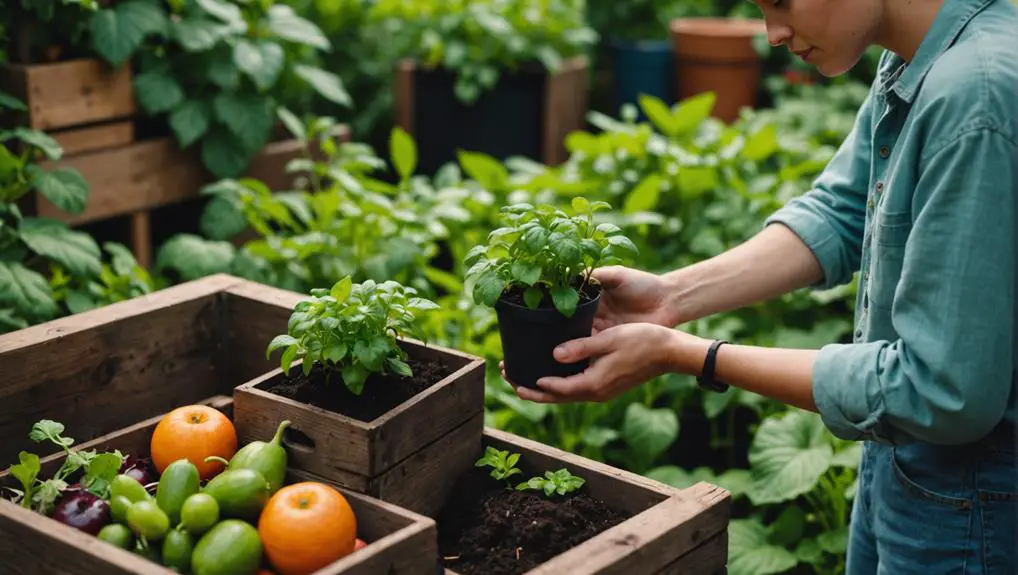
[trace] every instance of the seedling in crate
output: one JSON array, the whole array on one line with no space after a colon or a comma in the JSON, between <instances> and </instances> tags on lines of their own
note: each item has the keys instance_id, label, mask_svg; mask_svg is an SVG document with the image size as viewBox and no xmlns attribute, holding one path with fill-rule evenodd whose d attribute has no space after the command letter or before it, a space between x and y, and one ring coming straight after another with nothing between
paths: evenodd
<instances>
[{"instance_id":1,"label":"seedling in crate","mask_svg":"<svg viewBox=\"0 0 1018 575\"><path fill-rule=\"evenodd\" d=\"M517 453L510 454L507 450L498 450L490 446L486 448L485 455L475 462L475 467L491 467L490 476L495 479L501 481L506 481L508 489L512 489L512 484L509 478L523 472L515 466L521 455Z\"/></svg>"},{"instance_id":2,"label":"seedling in crate","mask_svg":"<svg viewBox=\"0 0 1018 575\"><path fill-rule=\"evenodd\" d=\"M609 222L595 223L595 212L612 209L609 203L577 197L571 203L576 214L571 216L551 205L516 204L502 208L502 226L489 234L487 244L473 247L465 257L467 285L475 302L495 308L497 312L508 378L518 385L535 388L537 379L548 375L567 376L583 370L588 362L564 365L557 362L552 355L553 348L565 341L590 336L601 294L601 287L591 275L599 267L622 262L623 257L637 254L637 248L618 226Z\"/></svg>"},{"instance_id":3,"label":"seedling in crate","mask_svg":"<svg viewBox=\"0 0 1018 575\"><path fill-rule=\"evenodd\" d=\"M563 468L556 471L546 471L543 477L539 476L531 478L527 481L516 486L516 489L520 491L529 490L542 490L546 496L550 497L556 494L563 495L570 493L579 489L585 484L585 480L577 476L572 475L567 469Z\"/></svg>"},{"instance_id":4,"label":"seedling in crate","mask_svg":"<svg viewBox=\"0 0 1018 575\"><path fill-rule=\"evenodd\" d=\"M280 366L288 375L293 362L299 358L303 360L303 374L308 375L316 363L325 368L327 378L337 371L349 390L356 395L361 395L366 380L371 374L389 372L408 377L413 376L405 351L398 343L398 338L409 335L421 340L426 337L415 321L417 312L438 309L437 303L417 296L416 290L393 281L378 283L371 280L355 285L348 276L335 283L331 289L318 288L311 290L311 298L296 305L288 323L288 333L276 336L269 344L266 353L267 359L274 350L283 349Z\"/></svg>"}]
</instances>

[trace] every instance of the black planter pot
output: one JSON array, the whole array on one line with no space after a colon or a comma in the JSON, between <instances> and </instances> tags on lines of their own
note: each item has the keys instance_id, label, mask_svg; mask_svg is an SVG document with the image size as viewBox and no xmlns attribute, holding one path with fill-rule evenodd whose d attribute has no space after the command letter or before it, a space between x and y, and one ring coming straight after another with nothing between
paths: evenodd
<instances>
[{"instance_id":1,"label":"black planter pot","mask_svg":"<svg viewBox=\"0 0 1018 575\"><path fill-rule=\"evenodd\" d=\"M429 70L418 68L413 71L413 133L417 142L419 159L418 168L420 173L433 175L443 164L457 161L457 150L485 153L501 161L513 156L524 156L540 162L543 152L542 144L545 94L548 76L544 69L529 66L517 72L503 71L497 84L491 90L485 90L473 105L466 105L457 98L455 92L456 75L444 69Z\"/></svg>"},{"instance_id":2,"label":"black planter pot","mask_svg":"<svg viewBox=\"0 0 1018 575\"><path fill-rule=\"evenodd\" d=\"M566 377L580 373L590 364L588 360L568 364L558 363L553 354L555 347L567 341L590 336L601 296L601 290L598 285L596 296L588 301L580 303L572 317L566 317L554 308L544 308L532 309L500 299L495 307L498 319L507 379L515 385L537 389L536 381L544 377Z\"/></svg>"}]
</instances>

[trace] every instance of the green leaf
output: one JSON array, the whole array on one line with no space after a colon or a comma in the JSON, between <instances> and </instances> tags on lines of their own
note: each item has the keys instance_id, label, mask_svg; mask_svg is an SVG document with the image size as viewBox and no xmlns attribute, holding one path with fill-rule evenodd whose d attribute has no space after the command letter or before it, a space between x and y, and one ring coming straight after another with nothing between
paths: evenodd
<instances>
[{"instance_id":1,"label":"green leaf","mask_svg":"<svg viewBox=\"0 0 1018 575\"><path fill-rule=\"evenodd\" d=\"M43 276L19 263L0 261L0 305L8 304L19 310L23 315L39 319L49 319L55 316L58 310L52 294L49 282Z\"/></svg>"},{"instance_id":2,"label":"green leaf","mask_svg":"<svg viewBox=\"0 0 1018 575\"><path fill-rule=\"evenodd\" d=\"M465 173L489 191L499 191L509 186L509 174L504 165L494 158L486 154L459 150L458 155L459 161Z\"/></svg>"},{"instance_id":3,"label":"green leaf","mask_svg":"<svg viewBox=\"0 0 1018 575\"><path fill-rule=\"evenodd\" d=\"M227 130L222 128L213 128L205 137L202 142L202 159L204 164L216 178L228 178L240 176L248 167L254 154L245 150L243 145L237 141L236 137Z\"/></svg>"},{"instance_id":4,"label":"green leaf","mask_svg":"<svg viewBox=\"0 0 1018 575\"><path fill-rule=\"evenodd\" d=\"M344 383L353 394L358 395L362 393L364 385L369 374L368 370L362 365L358 363L352 363L343 367L342 372L342 376Z\"/></svg>"},{"instance_id":5,"label":"green leaf","mask_svg":"<svg viewBox=\"0 0 1018 575\"><path fill-rule=\"evenodd\" d=\"M716 100L716 95L712 92L703 92L703 93L693 96L679 103L673 115L675 123L675 135L681 135L688 134L695 131L700 125L705 120L709 117L714 107Z\"/></svg>"},{"instance_id":6,"label":"green leaf","mask_svg":"<svg viewBox=\"0 0 1018 575\"><path fill-rule=\"evenodd\" d=\"M28 111L28 107L20 100L3 92L0 92L0 108L5 108L16 111Z\"/></svg>"},{"instance_id":7,"label":"green leaf","mask_svg":"<svg viewBox=\"0 0 1018 575\"><path fill-rule=\"evenodd\" d=\"M282 47L275 43L260 40L257 44L246 39L240 39L235 46L233 54L234 62L238 68L249 76L261 91L267 90L275 84L283 68L285 56Z\"/></svg>"},{"instance_id":8,"label":"green leaf","mask_svg":"<svg viewBox=\"0 0 1018 575\"><path fill-rule=\"evenodd\" d=\"M199 100L188 100L173 110L169 118L169 123L176 137L181 148L186 148L198 140L208 131L212 113L211 107L207 102Z\"/></svg>"},{"instance_id":9,"label":"green leaf","mask_svg":"<svg viewBox=\"0 0 1018 575\"><path fill-rule=\"evenodd\" d=\"M574 197L571 201L571 205L574 211L580 214L585 214L590 211L590 203L586 198L582 197Z\"/></svg>"},{"instance_id":10,"label":"green leaf","mask_svg":"<svg viewBox=\"0 0 1018 575\"><path fill-rule=\"evenodd\" d=\"M123 462L121 456L116 453L102 453L93 458L88 464L86 473L82 483L90 492L102 498L108 499L111 485L113 480L118 474Z\"/></svg>"},{"instance_id":11,"label":"green leaf","mask_svg":"<svg viewBox=\"0 0 1018 575\"><path fill-rule=\"evenodd\" d=\"M543 291L538 287L528 287L524 293L524 301L528 308L535 309L539 306L544 296Z\"/></svg>"},{"instance_id":12,"label":"green leaf","mask_svg":"<svg viewBox=\"0 0 1018 575\"><path fill-rule=\"evenodd\" d=\"M351 276L347 276L334 284L331 290L330 294L338 303L342 303L346 301L352 292L352 280Z\"/></svg>"},{"instance_id":13,"label":"green leaf","mask_svg":"<svg viewBox=\"0 0 1018 575\"><path fill-rule=\"evenodd\" d=\"M298 117L285 107L279 107L277 110L277 116L291 134L297 139L302 142L307 141L307 131L303 122Z\"/></svg>"},{"instance_id":14,"label":"green leaf","mask_svg":"<svg viewBox=\"0 0 1018 575\"><path fill-rule=\"evenodd\" d=\"M674 411L666 408L650 408L640 403L632 403L627 407L622 428L622 436L630 447L640 455L645 461L650 461L663 453L677 440L679 433L679 421Z\"/></svg>"},{"instance_id":15,"label":"green leaf","mask_svg":"<svg viewBox=\"0 0 1018 575\"><path fill-rule=\"evenodd\" d=\"M285 350L280 359L280 365L284 373L288 374L291 366L299 350L297 345L289 347Z\"/></svg>"},{"instance_id":16,"label":"green leaf","mask_svg":"<svg viewBox=\"0 0 1018 575\"><path fill-rule=\"evenodd\" d=\"M160 5L143 0L129 0L125 2L119 2L112 8L99 10L93 13L89 27L94 49L114 67L118 67L127 61L149 34L165 34L169 23Z\"/></svg>"},{"instance_id":17,"label":"green leaf","mask_svg":"<svg viewBox=\"0 0 1018 575\"><path fill-rule=\"evenodd\" d=\"M234 62L232 49L227 46L218 46L208 57L208 79L210 80L220 88L227 91L234 90L238 87L240 79L240 74Z\"/></svg>"},{"instance_id":18,"label":"green leaf","mask_svg":"<svg viewBox=\"0 0 1018 575\"><path fill-rule=\"evenodd\" d=\"M625 236L617 235L608 237L608 242L610 246L622 249L632 254L637 254L638 250L631 240Z\"/></svg>"},{"instance_id":19,"label":"green leaf","mask_svg":"<svg viewBox=\"0 0 1018 575\"><path fill-rule=\"evenodd\" d=\"M277 350L286 347L287 347L299 344L297 339L287 334L281 334L272 339L266 349L266 359L269 359L272 353Z\"/></svg>"},{"instance_id":20,"label":"green leaf","mask_svg":"<svg viewBox=\"0 0 1018 575\"><path fill-rule=\"evenodd\" d=\"M806 516L802 509L793 504L784 509L775 521L768 526L769 533L768 538L769 542L780 546L787 547L801 540L804 534L806 521Z\"/></svg>"},{"instance_id":21,"label":"green leaf","mask_svg":"<svg viewBox=\"0 0 1018 575\"><path fill-rule=\"evenodd\" d=\"M241 34L247 32L247 25L240 8L238 5L218 0L196 0L196 2L204 11L231 26L231 30Z\"/></svg>"},{"instance_id":22,"label":"green leaf","mask_svg":"<svg viewBox=\"0 0 1018 575\"><path fill-rule=\"evenodd\" d=\"M72 230L65 224L57 220L45 218L25 218L21 223L20 230L21 238L33 252L56 262L75 275L93 278L98 278L102 270L101 253L99 246L89 234Z\"/></svg>"},{"instance_id":23,"label":"green leaf","mask_svg":"<svg viewBox=\"0 0 1018 575\"><path fill-rule=\"evenodd\" d=\"M192 234L179 234L169 239L160 249L157 256L156 265L157 271L172 270L178 273L182 281L188 281L215 274L228 272L236 249L231 243L223 241L210 241Z\"/></svg>"},{"instance_id":24,"label":"green leaf","mask_svg":"<svg viewBox=\"0 0 1018 575\"><path fill-rule=\"evenodd\" d=\"M630 192L625 201L623 209L624 213L632 213L650 211L654 211L658 204L663 179L660 173L655 172L650 174L645 178Z\"/></svg>"},{"instance_id":25,"label":"green leaf","mask_svg":"<svg viewBox=\"0 0 1018 575\"><path fill-rule=\"evenodd\" d=\"M178 82L173 77L158 71L151 71L135 76L134 87L136 96L141 106L150 114L156 114L169 111L175 108L183 102L185 97L183 90Z\"/></svg>"},{"instance_id":26,"label":"green leaf","mask_svg":"<svg viewBox=\"0 0 1018 575\"><path fill-rule=\"evenodd\" d=\"M512 278L528 286L532 286L541 278L542 269L540 265L529 262L516 261L512 264L511 269Z\"/></svg>"},{"instance_id":27,"label":"green leaf","mask_svg":"<svg viewBox=\"0 0 1018 575\"><path fill-rule=\"evenodd\" d=\"M323 97L337 104L347 107L352 107L353 103L340 77L323 69L301 64L293 66L295 74L310 84L313 89Z\"/></svg>"},{"instance_id":28,"label":"green leaf","mask_svg":"<svg viewBox=\"0 0 1018 575\"><path fill-rule=\"evenodd\" d=\"M331 51L331 46L327 38L315 24L297 15L291 7L281 4L275 4L270 7L267 14L268 26L271 31L281 38L289 41L314 47L326 51Z\"/></svg>"},{"instance_id":29,"label":"green leaf","mask_svg":"<svg viewBox=\"0 0 1018 575\"><path fill-rule=\"evenodd\" d=\"M216 116L230 131L243 146L245 151L249 154L253 154L262 149L271 137L272 124L275 117L271 99L257 94L247 94L231 92L223 92L216 96L213 104Z\"/></svg>"},{"instance_id":30,"label":"green leaf","mask_svg":"<svg viewBox=\"0 0 1018 575\"><path fill-rule=\"evenodd\" d=\"M773 124L769 124L753 133L746 141L742 150L742 154L745 159L756 162L763 161L775 153L779 147L777 137L777 127Z\"/></svg>"},{"instance_id":31,"label":"green leaf","mask_svg":"<svg viewBox=\"0 0 1018 575\"><path fill-rule=\"evenodd\" d=\"M405 180L409 178L414 174L417 164L417 152L414 140L401 128L397 126L393 129L390 139L390 146L393 163L401 179Z\"/></svg>"},{"instance_id":32,"label":"green leaf","mask_svg":"<svg viewBox=\"0 0 1018 575\"><path fill-rule=\"evenodd\" d=\"M834 530L822 533L817 536L817 542L822 549L827 552L836 555L841 555L846 552L849 538L849 531L847 526L841 526Z\"/></svg>"},{"instance_id":33,"label":"green leaf","mask_svg":"<svg viewBox=\"0 0 1018 575\"><path fill-rule=\"evenodd\" d=\"M781 417L773 416L764 420L754 438L750 448L749 459L754 477L754 485L748 496L755 505L788 501L812 490L830 466L833 456L830 439L818 415L806 412L792 411Z\"/></svg>"},{"instance_id":34,"label":"green leaf","mask_svg":"<svg viewBox=\"0 0 1018 575\"><path fill-rule=\"evenodd\" d=\"M730 575L769 575L787 572L798 564L797 558L785 548L768 543L766 528L757 521L748 519L733 519L729 525L729 552L728 571Z\"/></svg>"},{"instance_id":35,"label":"green leaf","mask_svg":"<svg viewBox=\"0 0 1018 575\"><path fill-rule=\"evenodd\" d=\"M26 172L31 178L31 186L57 207L67 213L76 215L84 212L90 193L89 184L79 172L70 168L60 168L50 171L45 171L34 164L26 167Z\"/></svg>"},{"instance_id":36,"label":"green leaf","mask_svg":"<svg viewBox=\"0 0 1018 575\"><path fill-rule=\"evenodd\" d=\"M221 36L222 25L203 18L185 18L173 24L175 38L187 52L204 52L214 47Z\"/></svg>"},{"instance_id":37,"label":"green leaf","mask_svg":"<svg viewBox=\"0 0 1018 575\"><path fill-rule=\"evenodd\" d=\"M63 150L59 143L44 132L24 127L17 127L10 133L22 142L38 149L50 160L59 160L63 155Z\"/></svg>"},{"instance_id":38,"label":"green leaf","mask_svg":"<svg viewBox=\"0 0 1018 575\"><path fill-rule=\"evenodd\" d=\"M227 240L241 233L248 228L248 222L243 213L234 202L226 198L217 196L211 199L203 211L200 220L200 227L204 235L213 240Z\"/></svg>"},{"instance_id":39,"label":"green leaf","mask_svg":"<svg viewBox=\"0 0 1018 575\"><path fill-rule=\"evenodd\" d=\"M403 361L397 358L390 357L386 358L386 362L392 372L405 377L412 377L413 373L409 365Z\"/></svg>"},{"instance_id":40,"label":"green leaf","mask_svg":"<svg viewBox=\"0 0 1018 575\"><path fill-rule=\"evenodd\" d=\"M672 112L665 103L656 97L644 94L641 94L638 99L639 105L647 117L660 132L672 138L680 133L681 126L678 121L673 116Z\"/></svg>"},{"instance_id":41,"label":"green leaf","mask_svg":"<svg viewBox=\"0 0 1018 575\"><path fill-rule=\"evenodd\" d=\"M554 306L561 313L567 317L573 317L579 300L579 294L574 288L566 286L554 286L551 290L551 294Z\"/></svg>"},{"instance_id":42,"label":"green leaf","mask_svg":"<svg viewBox=\"0 0 1018 575\"><path fill-rule=\"evenodd\" d=\"M489 271L480 277L474 287L475 302L484 304L489 307L493 307L501 296L505 288L504 280L495 272Z\"/></svg>"}]
</instances>

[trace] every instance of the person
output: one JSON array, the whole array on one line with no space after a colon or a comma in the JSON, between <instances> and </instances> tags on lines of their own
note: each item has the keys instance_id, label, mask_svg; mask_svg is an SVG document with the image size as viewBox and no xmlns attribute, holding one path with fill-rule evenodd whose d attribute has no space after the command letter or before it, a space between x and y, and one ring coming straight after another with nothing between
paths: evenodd
<instances>
[{"instance_id":1,"label":"person","mask_svg":"<svg viewBox=\"0 0 1018 575\"><path fill-rule=\"evenodd\" d=\"M848 574L1016 574L1018 463L1015 432L1015 203L1018 192L1018 15L1009 0L758 0L771 45L784 45L830 78L851 69L871 44L883 48L876 78L845 141L811 187L770 216L754 237L718 256L660 275L615 265L594 272L604 289L592 336L567 342L554 351L558 361L568 363L590 358L590 367L576 376L540 380L537 389L516 387L520 399L552 403L608 400L663 373L696 375L705 389L722 391L728 384L815 413L836 437L863 442L858 494L853 503L847 560ZM675 328L685 322L746 306L801 288L824 289L849 283L859 273L852 342L828 344L817 350L766 348L693 336Z\"/></svg>"}]
</instances>

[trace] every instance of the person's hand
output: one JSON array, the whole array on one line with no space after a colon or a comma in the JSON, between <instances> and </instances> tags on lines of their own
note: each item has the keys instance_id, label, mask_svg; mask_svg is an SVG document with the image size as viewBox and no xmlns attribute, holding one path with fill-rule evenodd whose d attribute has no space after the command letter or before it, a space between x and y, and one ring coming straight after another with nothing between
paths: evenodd
<instances>
[{"instance_id":1,"label":"person's hand","mask_svg":"<svg viewBox=\"0 0 1018 575\"><path fill-rule=\"evenodd\" d=\"M604 288L593 327L595 333L628 323L649 323L671 328L679 323L672 301L673 295L667 282L659 275L621 266L608 266L594 271L592 277L598 280Z\"/></svg>"},{"instance_id":2,"label":"person's hand","mask_svg":"<svg viewBox=\"0 0 1018 575\"><path fill-rule=\"evenodd\" d=\"M607 401L662 374L675 371L688 372L692 367L691 357L697 357L706 351L711 342L673 329L649 323L628 323L609 328L591 337L572 340L557 347L553 356L560 362L567 364L589 358L592 364L582 373L565 378L549 377L537 381L538 390L514 386L519 398L540 403L601 402ZM505 380L504 368L501 374Z\"/></svg>"}]
</instances>

